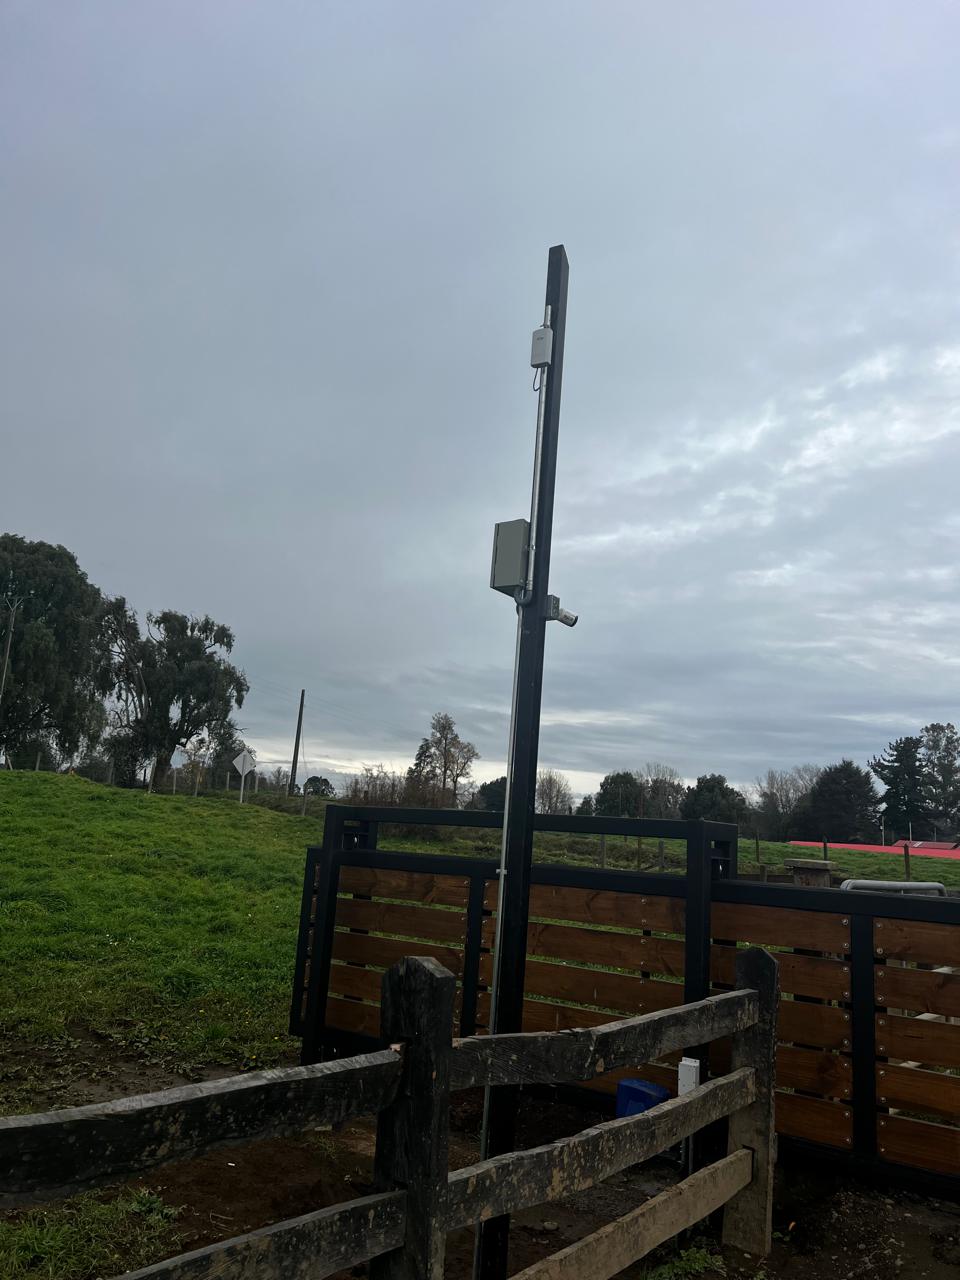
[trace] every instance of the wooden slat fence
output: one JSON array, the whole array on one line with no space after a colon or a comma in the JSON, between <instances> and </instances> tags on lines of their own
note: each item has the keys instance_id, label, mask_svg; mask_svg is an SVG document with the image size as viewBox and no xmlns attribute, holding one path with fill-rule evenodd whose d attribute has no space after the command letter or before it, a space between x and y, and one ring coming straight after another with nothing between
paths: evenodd
<instances>
[{"instance_id":1,"label":"wooden slat fence","mask_svg":"<svg viewBox=\"0 0 960 1280\"><path fill-rule=\"evenodd\" d=\"M456 1228L566 1197L697 1134L701 1129L729 1117L728 1153L671 1190L587 1239L522 1272L527 1280L577 1275L581 1280L605 1280L724 1205L724 1241L741 1250L764 1255L770 1247L773 1164L773 1082L777 1000L777 962L767 953L755 948L738 956L734 991L673 1009L561 1034L452 1037L456 979L432 957L407 957L382 976L381 1035L392 1047L374 1053L296 1068L269 1071L47 1114L0 1118L0 1203L10 1206L65 1196L208 1150L363 1115L378 1115L374 1194L289 1220L134 1272L133 1280L196 1280L216 1274L219 1280L315 1280L369 1262L371 1280L442 1280L446 1234ZM727 1072L643 1114L612 1120L551 1144L487 1159L448 1174L448 1102L453 1089L592 1079L598 1072L718 1038L729 1037L732 1048Z\"/></svg>"},{"instance_id":2,"label":"wooden slat fence","mask_svg":"<svg viewBox=\"0 0 960 1280\"><path fill-rule=\"evenodd\" d=\"M960 1060L960 903L893 899L872 895L720 882L712 909L710 970L716 991L732 985L737 957L746 944L776 948L782 992L777 1060L777 1129L783 1136L863 1160L903 1164L960 1180L960 1109L956 1106ZM302 1016L292 1027L305 1036L305 1058L377 1035L377 985L382 970L416 940L455 971L460 986L455 1021L462 1035L484 1033L488 1023L496 904L495 868L478 860L376 853L364 855L378 866L342 866L331 913L332 945L327 1006L317 992L315 1018L308 1024L309 983L301 963L296 997ZM683 1003L686 957L684 879L535 866L531 896L523 1030L544 1034L677 1007ZM641 1076L676 1093L678 1052L671 1052L585 1082L585 1087L609 1095L623 1075ZM401 867L441 865L431 876L414 871L406 887ZM711 1066L723 1070L727 1046L713 1047ZM328 883L319 872L310 891L319 899ZM908 917L910 912L944 915L943 921ZM313 850L314 868L323 851Z\"/></svg>"}]
</instances>

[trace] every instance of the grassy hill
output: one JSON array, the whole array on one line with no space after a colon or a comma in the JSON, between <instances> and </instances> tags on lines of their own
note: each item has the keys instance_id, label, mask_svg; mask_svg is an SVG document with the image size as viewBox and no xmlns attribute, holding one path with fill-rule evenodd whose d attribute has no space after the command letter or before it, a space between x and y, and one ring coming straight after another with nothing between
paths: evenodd
<instances>
[{"instance_id":1,"label":"grassy hill","mask_svg":"<svg viewBox=\"0 0 960 1280\"><path fill-rule=\"evenodd\" d=\"M148 795L104 787L72 777L27 773L0 773L0 969L6 976L0 1001L0 1039L45 1044L78 1030L109 1038L119 1046L187 1064L275 1061L291 1044L284 1037L305 846L320 839L319 822L226 801Z\"/></svg>"}]
</instances>

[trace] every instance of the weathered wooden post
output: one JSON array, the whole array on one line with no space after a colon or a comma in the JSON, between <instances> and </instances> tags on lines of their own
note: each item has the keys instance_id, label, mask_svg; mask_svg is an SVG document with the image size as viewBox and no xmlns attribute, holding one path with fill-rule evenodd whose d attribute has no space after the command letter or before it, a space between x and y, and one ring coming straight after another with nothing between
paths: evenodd
<instances>
[{"instance_id":1,"label":"weathered wooden post","mask_svg":"<svg viewBox=\"0 0 960 1280\"><path fill-rule=\"evenodd\" d=\"M728 1152L748 1147L753 1153L753 1174L751 1182L725 1206L723 1224L723 1244L763 1257L769 1253L772 1241L772 1207L776 1144L774 1121L777 1019L779 996L778 966L772 955L757 947L738 952L736 964L736 989L755 989L759 995L759 1017L756 1024L734 1035L732 1041L731 1072L743 1067L753 1067L756 1074L756 1097L754 1103L732 1114L729 1121Z\"/></svg>"},{"instance_id":2,"label":"weathered wooden post","mask_svg":"<svg viewBox=\"0 0 960 1280\"><path fill-rule=\"evenodd\" d=\"M432 958L406 957L384 975L381 1000L381 1035L385 1042L403 1044L403 1074L396 1100L378 1116L375 1175L377 1189L406 1191L405 1238L403 1246L370 1262L370 1280L443 1280L445 1244L443 1209L448 1177L449 1079L456 981L453 975Z\"/></svg>"},{"instance_id":3,"label":"weathered wooden post","mask_svg":"<svg viewBox=\"0 0 960 1280\"><path fill-rule=\"evenodd\" d=\"M821 888L831 888L831 873L836 868L836 863L830 860L818 859L789 858L784 860L784 866L785 870L792 873L794 884L804 887Z\"/></svg>"}]
</instances>

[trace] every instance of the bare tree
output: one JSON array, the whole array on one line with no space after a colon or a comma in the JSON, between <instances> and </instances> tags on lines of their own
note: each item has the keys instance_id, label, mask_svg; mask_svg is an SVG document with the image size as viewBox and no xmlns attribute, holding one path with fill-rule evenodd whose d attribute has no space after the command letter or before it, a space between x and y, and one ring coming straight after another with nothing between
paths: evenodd
<instances>
[{"instance_id":1,"label":"bare tree","mask_svg":"<svg viewBox=\"0 0 960 1280\"><path fill-rule=\"evenodd\" d=\"M184 749L188 776L193 788L193 795L197 795L204 770L208 762L209 744L206 736L197 736L188 743Z\"/></svg>"},{"instance_id":2,"label":"bare tree","mask_svg":"<svg viewBox=\"0 0 960 1280\"><path fill-rule=\"evenodd\" d=\"M462 739L457 732L455 722L449 714L437 712L431 719L431 734L421 740L413 763L407 770L404 785L404 796L407 803L435 806L458 805L463 784L469 781L472 765L480 757L475 745Z\"/></svg>"},{"instance_id":3,"label":"bare tree","mask_svg":"<svg viewBox=\"0 0 960 1280\"><path fill-rule=\"evenodd\" d=\"M435 770L440 790L441 803L443 803L453 771L455 757L459 741L454 720L449 714L437 712L431 719L431 734L429 739L435 763Z\"/></svg>"},{"instance_id":4,"label":"bare tree","mask_svg":"<svg viewBox=\"0 0 960 1280\"><path fill-rule=\"evenodd\" d=\"M637 771L636 776L642 797L643 817L670 819L678 818L680 814L680 807L685 791L685 783L680 773L674 767L658 762L647 762L642 769Z\"/></svg>"},{"instance_id":5,"label":"bare tree","mask_svg":"<svg viewBox=\"0 0 960 1280\"><path fill-rule=\"evenodd\" d=\"M821 767L805 763L788 770L769 769L764 776L756 779L756 807L759 824L768 839L783 840L789 838L799 805L809 793L822 772Z\"/></svg>"},{"instance_id":6,"label":"bare tree","mask_svg":"<svg viewBox=\"0 0 960 1280\"><path fill-rule=\"evenodd\" d=\"M343 789L343 797L347 802L355 804L384 805L399 805L403 800L405 782L403 776L386 769L382 763L375 766L364 766L361 773L348 779Z\"/></svg>"},{"instance_id":7,"label":"bare tree","mask_svg":"<svg viewBox=\"0 0 960 1280\"><path fill-rule=\"evenodd\" d=\"M566 779L560 772L550 769L538 770L535 799L537 812L548 814L567 814L572 812L573 800L572 791Z\"/></svg>"},{"instance_id":8,"label":"bare tree","mask_svg":"<svg viewBox=\"0 0 960 1280\"><path fill-rule=\"evenodd\" d=\"M472 743L464 741L457 737L452 757L450 779L454 806L458 806L458 792L461 784L469 779L473 763L479 758L480 753Z\"/></svg>"}]
</instances>

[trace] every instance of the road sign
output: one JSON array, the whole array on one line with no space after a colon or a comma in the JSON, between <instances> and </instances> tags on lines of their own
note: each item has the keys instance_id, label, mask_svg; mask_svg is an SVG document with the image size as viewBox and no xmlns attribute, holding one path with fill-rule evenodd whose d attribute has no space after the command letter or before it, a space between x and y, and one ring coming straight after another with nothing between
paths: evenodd
<instances>
[{"instance_id":1,"label":"road sign","mask_svg":"<svg viewBox=\"0 0 960 1280\"><path fill-rule=\"evenodd\" d=\"M255 767L255 761L251 754L245 750L238 755L233 761L233 765L241 775L242 778Z\"/></svg>"}]
</instances>

